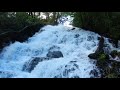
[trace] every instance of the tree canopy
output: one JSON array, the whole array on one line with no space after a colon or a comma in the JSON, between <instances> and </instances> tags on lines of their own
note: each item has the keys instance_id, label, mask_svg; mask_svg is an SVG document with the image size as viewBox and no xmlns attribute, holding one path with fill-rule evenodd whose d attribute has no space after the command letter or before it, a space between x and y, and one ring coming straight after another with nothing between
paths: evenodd
<instances>
[{"instance_id":1,"label":"tree canopy","mask_svg":"<svg viewBox=\"0 0 120 90\"><path fill-rule=\"evenodd\" d=\"M109 37L112 38L116 39L120 39L120 29L119 31L120 25L120 12L76 12L74 15L73 25L79 27L83 28L84 29L90 30L98 33Z\"/></svg>"},{"instance_id":2,"label":"tree canopy","mask_svg":"<svg viewBox=\"0 0 120 90\"><path fill-rule=\"evenodd\" d=\"M17 31L25 27L26 26L35 24L40 23L42 23L54 25L58 23L57 20L62 16L66 16L70 15L70 16L74 17L73 22L73 26L75 26L80 27L84 29L93 31L108 37L116 39L120 39L120 29L119 31L120 25L120 12L0 12L0 33L8 31ZM44 15L45 17L42 16Z\"/></svg>"},{"instance_id":3,"label":"tree canopy","mask_svg":"<svg viewBox=\"0 0 120 90\"><path fill-rule=\"evenodd\" d=\"M57 24L57 19L63 14L60 12L0 12L0 33L8 31L17 31L25 27L26 26L27 26L40 23L49 24L53 24L51 25ZM43 14L45 17L46 18L43 18Z\"/></svg>"}]
</instances>

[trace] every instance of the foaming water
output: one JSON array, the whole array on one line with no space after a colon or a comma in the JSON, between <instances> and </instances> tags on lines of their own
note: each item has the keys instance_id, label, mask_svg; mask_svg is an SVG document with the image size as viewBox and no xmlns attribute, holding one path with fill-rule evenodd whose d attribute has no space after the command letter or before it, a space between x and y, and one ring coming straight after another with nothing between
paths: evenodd
<instances>
[{"instance_id":1,"label":"foaming water","mask_svg":"<svg viewBox=\"0 0 120 90\"><path fill-rule=\"evenodd\" d=\"M3 78L73 78L77 77L82 78L89 78L91 77L90 72L91 70L96 69L96 67L92 59L91 61L88 57L89 54L94 52L96 50L99 40L98 42L97 37L100 35L93 33L95 32L86 31L82 29L75 27L77 29L71 30L74 27L61 25L54 26L48 25L42 28L43 31L41 32L37 32L34 36L29 38L26 42L20 43L21 42L16 42L4 48L1 54L0 55L0 77ZM46 55L50 49L53 51L61 51L63 55L63 57L50 59L51 60L46 60L38 63L34 69L29 73L22 70L23 66L24 66L25 62L29 61L31 58L36 57L46 57Z\"/></svg>"}]
</instances>

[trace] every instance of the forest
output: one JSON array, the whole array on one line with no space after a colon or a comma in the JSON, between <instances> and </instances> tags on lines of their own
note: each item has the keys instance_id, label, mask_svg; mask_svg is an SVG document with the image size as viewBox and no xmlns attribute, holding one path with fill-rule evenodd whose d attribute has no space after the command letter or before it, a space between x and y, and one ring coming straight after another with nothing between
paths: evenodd
<instances>
[{"instance_id":1,"label":"forest","mask_svg":"<svg viewBox=\"0 0 120 90\"><path fill-rule=\"evenodd\" d=\"M120 78L120 12L0 12L0 77L3 78L15 78L13 77L32 78L36 77L39 78L95 78ZM64 26L67 21L69 22L69 26ZM73 19L70 22L68 16ZM18 66L13 66L16 65Z\"/></svg>"},{"instance_id":2,"label":"forest","mask_svg":"<svg viewBox=\"0 0 120 90\"><path fill-rule=\"evenodd\" d=\"M70 15L74 17L73 24L75 26L80 27L84 29L90 30L111 38L119 40L120 38L119 28L120 28L119 24L120 14L119 12L0 12L0 33L8 31L15 31L20 30L26 26L42 23L54 25L55 24L57 24L57 20L62 16L65 16ZM43 14L47 17L45 19L41 14Z\"/></svg>"}]
</instances>

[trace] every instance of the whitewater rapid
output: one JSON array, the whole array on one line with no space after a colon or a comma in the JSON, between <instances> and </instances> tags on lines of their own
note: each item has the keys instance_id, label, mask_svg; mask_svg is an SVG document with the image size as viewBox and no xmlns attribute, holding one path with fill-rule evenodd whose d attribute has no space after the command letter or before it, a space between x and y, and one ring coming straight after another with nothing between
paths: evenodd
<instances>
[{"instance_id":1,"label":"whitewater rapid","mask_svg":"<svg viewBox=\"0 0 120 90\"><path fill-rule=\"evenodd\" d=\"M16 41L15 43L11 44L3 49L2 53L0 55L0 77L3 78L72 78L76 77L83 78L89 78L93 75L90 74L90 70L97 69L94 63L94 60L89 59L88 56L91 53L95 52L96 49L98 45L98 37L99 35L93 32L83 30L83 29L75 27L75 29L74 30L70 30L74 27L68 27L63 25L59 25L55 26L48 25L42 28L42 32L38 32L33 36L29 38L26 42L21 43ZM32 58L35 57L46 57L46 55L48 52L51 47L53 51L61 51L63 55L63 57L58 58L54 58L50 60L46 60L38 63L34 69L30 73L22 70L24 64Z\"/></svg>"}]
</instances>

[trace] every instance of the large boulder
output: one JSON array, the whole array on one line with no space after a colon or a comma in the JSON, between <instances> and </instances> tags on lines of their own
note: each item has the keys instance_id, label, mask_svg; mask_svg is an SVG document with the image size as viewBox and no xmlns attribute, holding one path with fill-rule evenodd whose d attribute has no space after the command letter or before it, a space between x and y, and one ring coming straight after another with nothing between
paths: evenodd
<instances>
[{"instance_id":1,"label":"large boulder","mask_svg":"<svg viewBox=\"0 0 120 90\"><path fill-rule=\"evenodd\" d=\"M50 58L58 58L63 57L63 55L61 51L49 51L46 56Z\"/></svg>"},{"instance_id":2,"label":"large boulder","mask_svg":"<svg viewBox=\"0 0 120 90\"><path fill-rule=\"evenodd\" d=\"M104 46L104 39L105 38L101 37L97 48L95 52L96 53L89 54L88 57L92 59L97 59L99 54L102 53L104 53L104 48L103 50Z\"/></svg>"},{"instance_id":3,"label":"large boulder","mask_svg":"<svg viewBox=\"0 0 120 90\"><path fill-rule=\"evenodd\" d=\"M97 59L97 54L93 53L92 53L87 56L91 59Z\"/></svg>"},{"instance_id":4,"label":"large boulder","mask_svg":"<svg viewBox=\"0 0 120 90\"><path fill-rule=\"evenodd\" d=\"M44 61L45 60L49 60L49 58L41 57L35 57L37 58L33 58L25 63L23 66L23 69L21 70L26 71L30 73L34 68L35 68L38 63Z\"/></svg>"},{"instance_id":5,"label":"large boulder","mask_svg":"<svg viewBox=\"0 0 120 90\"><path fill-rule=\"evenodd\" d=\"M95 53L103 53L104 51L103 46L104 48L104 38L101 36L98 46L97 51L96 49Z\"/></svg>"}]
</instances>

